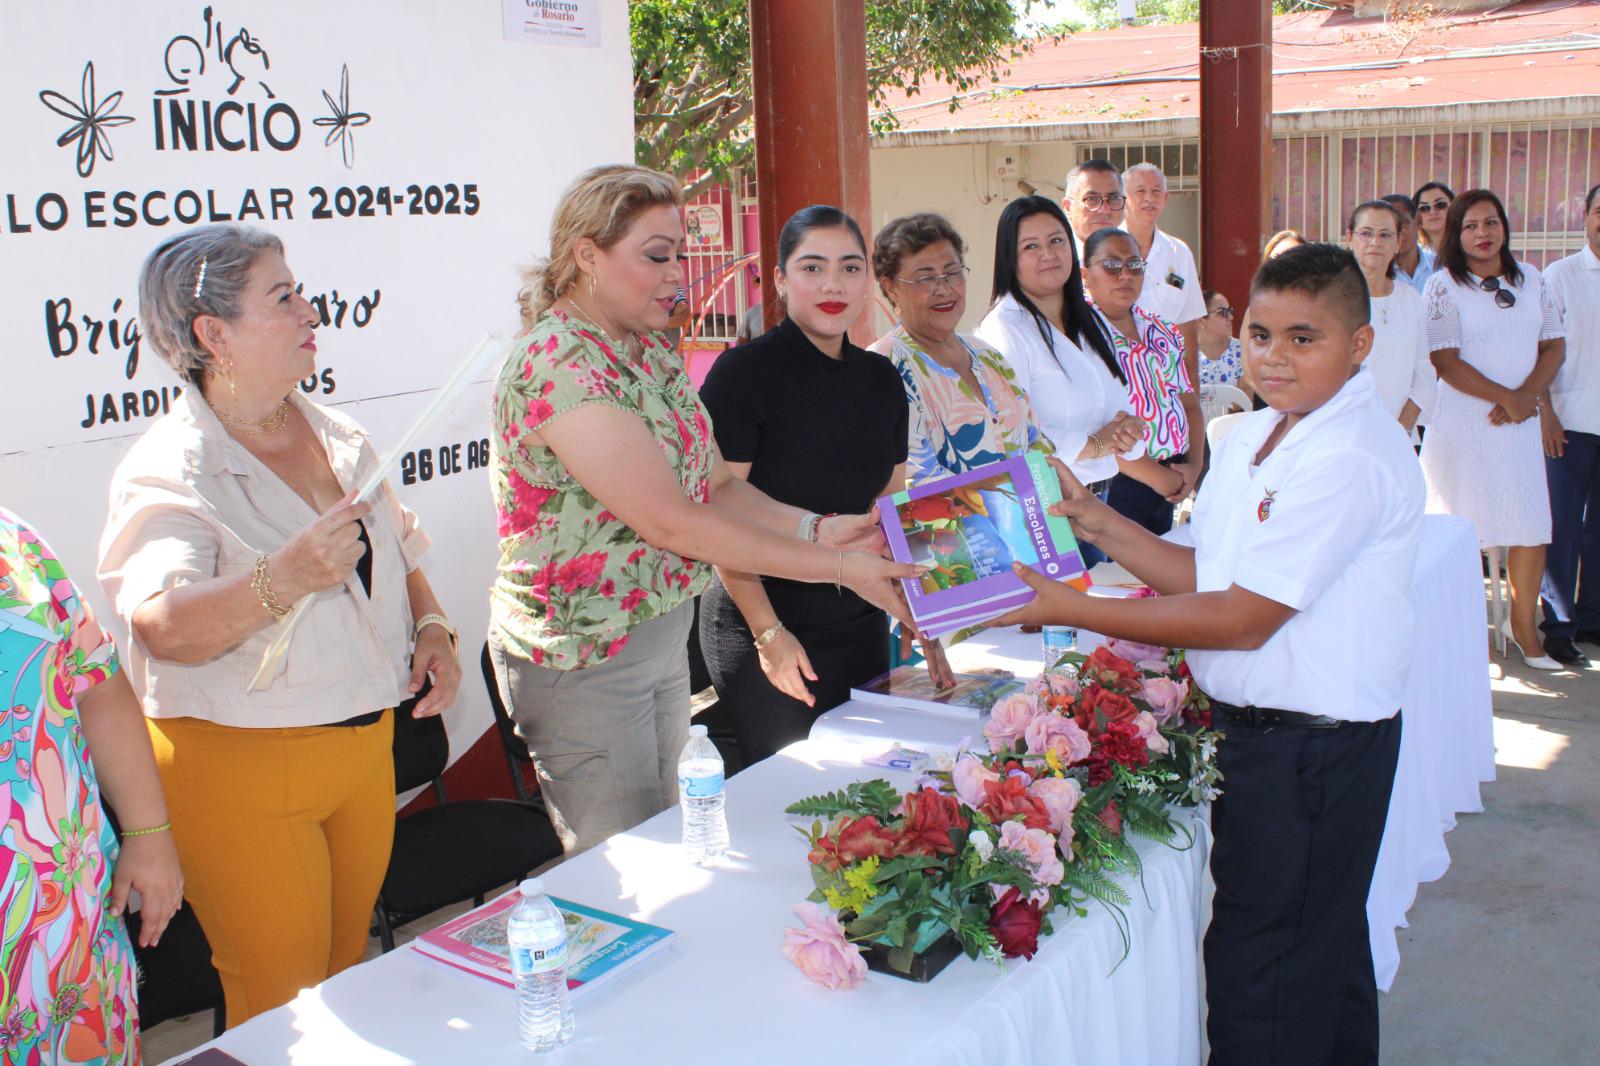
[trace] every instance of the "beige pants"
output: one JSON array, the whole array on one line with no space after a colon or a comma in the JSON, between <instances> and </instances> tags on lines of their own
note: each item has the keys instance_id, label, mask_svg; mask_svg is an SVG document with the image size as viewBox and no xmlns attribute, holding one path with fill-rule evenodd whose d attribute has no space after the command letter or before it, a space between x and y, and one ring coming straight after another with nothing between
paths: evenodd
<instances>
[{"instance_id":1,"label":"beige pants","mask_svg":"<svg viewBox=\"0 0 1600 1066\"><path fill-rule=\"evenodd\" d=\"M677 803L677 762L687 741L690 712L687 642L693 617L692 604L685 604L664 616L633 627L626 647L614 658L582 670L558 670L536 665L504 649L491 632L490 647L501 695L533 757L553 825L567 854L579 852L633 827Z\"/></svg>"}]
</instances>

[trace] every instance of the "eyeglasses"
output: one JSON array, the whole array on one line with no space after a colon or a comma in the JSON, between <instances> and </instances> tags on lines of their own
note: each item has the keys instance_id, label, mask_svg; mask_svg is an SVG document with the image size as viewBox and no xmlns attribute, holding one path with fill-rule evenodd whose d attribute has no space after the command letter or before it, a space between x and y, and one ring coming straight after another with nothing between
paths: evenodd
<instances>
[{"instance_id":1,"label":"eyeglasses","mask_svg":"<svg viewBox=\"0 0 1600 1066\"><path fill-rule=\"evenodd\" d=\"M1126 197L1122 194L1103 195L1095 193L1089 193L1078 199L1087 209L1094 211L1106 207L1118 210L1126 204Z\"/></svg>"},{"instance_id":2,"label":"eyeglasses","mask_svg":"<svg viewBox=\"0 0 1600 1066\"><path fill-rule=\"evenodd\" d=\"M1142 276L1146 268L1146 262L1142 259L1137 257L1126 260L1120 258L1108 257L1091 261L1089 265L1097 265L1113 276L1120 276L1125 269L1133 276Z\"/></svg>"},{"instance_id":3,"label":"eyeglasses","mask_svg":"<svg viewBox=\"0 0 1600 1066\"><path fill-rule=\"evenodd\" d=\"M1207 313L1205 317L1217 316L1225 320L1231 321L1234 316L1234 309L1230 306L1226 306L1218 308Z\"/></svg>"},{"instance_id":4,"label":"eyeglasses","mask_svg":"<svg viewBox=\"0 0 1600 1066\"><path fill-rule=\"evenodd\" d=\"M1479 283L1480 287L1483 291L1493 293L1496 305L1501 308L1508 309L1516 305L1516 295L1508 289L1502 288L1498 277L1483 278Z\"/></svg>"},{"instance_id":5,"label":"eyeglasses","mask_svg":"<svg viewBox=\"0 0 1600 1066\"><path fill-rule=\"evenodd\" d=\"M1445 198L1441 198L1430 203L1424 202L1417 205L1417 213L1422 214L1429 214L1435 211L1442 212L1447 211L1450 205L1451 201Z\"/></svg>"},{"instance_id":6,"label":"eyeglasses","mask_svg":"<svg viewBox=\"0 0 1600 1066\"><path fill-rule=\"evenodd\" d=\"M892 278L895 282L916 286L930 291L938 287L942 284L952 288L964 286L971 269L963 265L955 270L939 274L927 275L920 275L910 278Z\"/></svg>"}]
</instances>

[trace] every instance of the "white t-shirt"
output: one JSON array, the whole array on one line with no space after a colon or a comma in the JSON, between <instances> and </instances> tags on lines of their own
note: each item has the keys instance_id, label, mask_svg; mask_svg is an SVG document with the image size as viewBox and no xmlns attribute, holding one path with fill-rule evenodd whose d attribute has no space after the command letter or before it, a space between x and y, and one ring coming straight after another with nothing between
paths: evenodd
<instances>
[{"instance_id":1,"label":"white t-shirt","mask_svg":"<svg viewBox=\"0 0 1600 1066\"><path fill-rule=\"evenodd\" d=\"M1363 365L1372 374L1379 402L1396 419L1408 398L1425 413L1432 407L1437 378L1431 363L1420 295L1406 284L1396 282L1391 295L1371 298L1371 322L1374 332L1374 344Z\"/></svg>"},{"instance_id":2,"label":"white t-shirt","mask_svg":"<svg viewBox=\"0 0 1600 1066\"><path fill-rule=\"evenodd\" d=\"M1048 325L1054 352L1048 346L1035 318L1008 293L988 312L974 333L1004 356L1016 374L1016 383L1028 397L1041 430L1055 445L1056 453L1085 485L1108 479L1117 474L1116 455L1079 460L1089 434L1098 431L1120 411L1133 414L1126 387L1116 379L1093 348L1082 350L1052 325ZM1146 453L1142 439L1123 458L1134 459Z\"/></svg>"},{"instance_id":3,"label":"white t-shirt","mask_svg":"<svg viewBox=\"0 0 1600 1066\"><path fill-rule=\"evenodd\" d=\"M1148 312L1180 326L1203 317L1207 310L1193 255L1185 243L1156 228L1147 258L1143 286L1136 304Z\"/></svg>"},{"instance_id":4,"label":"white t-shirt","mask_svg":"<svg viewBox=\"0 0 1600 1066\"><path fill-rule=\"evenodd\" d=\"M1556 414L1565 429L1600 435L1600 259L1586 246L1576 253L1549 266L1543 274L1565 325L1566 339L1565 358L1551 387L1551 394Z\"/></svg>"},{"instance_id":5,"label":"white t-shirt","mask_svg":"<svg viewBox=\"0 0 1600 1066\"><path fill-rule=\"evenodd\" d=\"M1246 414L1215 451L1192 515L1197 591L1220 591L1235 584L1297 610L1261 648L1251 651L1190 651L1187 661L1199 686L1212 697L1234 705L1286 710L1356 721L1381 721L1398 711L1410 660L1414 626L1410 590L1425 501L1424 480L1406 434L1376 400L1372 374L1358 373L1328 402L1299 421L1259 467L1252 467L1256 454L1282 415L1271 408Z\"/></svg>"}]
</instances>

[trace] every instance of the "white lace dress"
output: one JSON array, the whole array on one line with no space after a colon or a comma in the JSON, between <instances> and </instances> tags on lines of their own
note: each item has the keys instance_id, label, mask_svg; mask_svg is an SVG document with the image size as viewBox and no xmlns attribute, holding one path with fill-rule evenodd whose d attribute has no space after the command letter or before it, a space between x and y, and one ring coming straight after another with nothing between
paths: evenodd
<instances>
[{"instance_id":1,"label":"white lace dress","mask_svg":"<svg viewBox=\"0 0 1600 1066\"><path fill-rule=\"evenodd\" d=\"M1489 422L1490 402L1467 395L1440 379L1434 409L1420 456L1428 487L1428 512L1462 516L1474 522L1481 547L1548 545L1552 528L1540 423L1537 415L1519 424L1496 426ZM1443 268L1428 278L1423 297L1429 351L1458 347L1463 360L1493 382L1512 388L1520 386L1535 366L1539 341L1564 336L1561 321L1541 274L1532 265L1518 261L1524 277L1518 286L1501 277L1501 285L1516 295L1515 307L1501 308L1492 294L1475 285L1461 285Z\"/></svg>"}]
</instances>

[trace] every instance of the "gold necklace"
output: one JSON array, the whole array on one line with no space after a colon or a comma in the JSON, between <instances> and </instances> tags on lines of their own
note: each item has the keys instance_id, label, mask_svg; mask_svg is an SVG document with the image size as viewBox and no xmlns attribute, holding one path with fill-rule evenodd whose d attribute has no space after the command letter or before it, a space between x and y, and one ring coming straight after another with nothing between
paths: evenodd
<instances>
[{"instance_id":1,"label":"gold necklace","mask_svg":"<svg viewBox=\"0 0 1600 1066\"><path fill-rule=\"evenodd\" d=\"M290 411L290 405L286 399L281 401L275 412L265 420L254 421L233 417L219 408L214 409L219 420L228 428L250 435L264 435L274 433L282 429L286 425Z\"/></svg>"},{"instance_id":2,"label":"gold necklace","mask_svg":"<svg viewBox=\"0 0 1600 1066\"><path fill-rule=\"evenodd\" d=\"M595 317L591 314L569 293L566 297L582 318L597 329L610 347L625 356L631 354L631 344L635 336L631 331L628 335L627 342L619 345L615 338L601 325Z\"/></svg>"}]
</instances>

